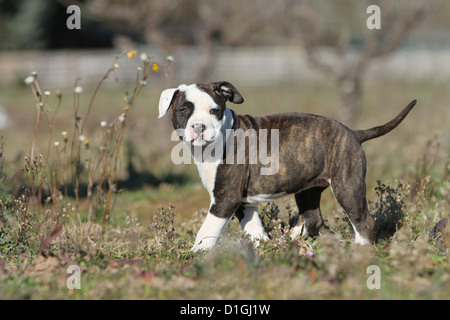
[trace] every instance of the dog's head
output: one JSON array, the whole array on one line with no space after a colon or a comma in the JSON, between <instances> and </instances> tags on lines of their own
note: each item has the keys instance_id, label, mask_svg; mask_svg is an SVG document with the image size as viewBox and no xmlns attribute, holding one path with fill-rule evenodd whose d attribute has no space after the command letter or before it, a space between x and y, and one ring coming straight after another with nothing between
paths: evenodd
<instances>
[{"instance_id":1,"label":"dog's head","mask_svg":"<svg viewBox=\"0 0 450 320\"><path fill-rule=\"evenodd\" d=\"M204 146L214 142L219 137L224 126L225 121L230 121L227 117L227 111L226 102L229 101L238 104L243 103L244 99L234 86L228 82L223 81L206 84L193 84L188 86L183 84L176 88L167 89L162 92L159 103L159 118L163 117L167 112L169 108L173 108L172 121L174 129L176 129L181 139L195 146Z\"/></svg>"}]
</instances>

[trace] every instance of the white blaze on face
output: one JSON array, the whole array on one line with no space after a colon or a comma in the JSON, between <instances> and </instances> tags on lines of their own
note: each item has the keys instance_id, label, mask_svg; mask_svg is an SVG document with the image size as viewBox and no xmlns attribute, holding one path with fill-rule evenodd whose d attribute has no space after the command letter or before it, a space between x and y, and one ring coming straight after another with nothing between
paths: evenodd
<instances>
[{"instance_id":1,"label":"white blaze on face","mask_svg":"<svg viewBox=\"0 0 450 320\"><path fill-rule=\"evenodd\" d=\"M201 146L213 142L220 134L222 125L222 121L218 120L216 116L210 113L210 109L218 109L219 107L214 101L212 97L207 93L205 91L201 90L194 84L187 87L185 93L186 100L190 102L194 105L194 111L187 122L184 134L184 138L186 142L192 141L193 146ZM194 124L198 129L194 131ZM202 132L198 131L203 127Z\"/></svg>"}]
</instances>

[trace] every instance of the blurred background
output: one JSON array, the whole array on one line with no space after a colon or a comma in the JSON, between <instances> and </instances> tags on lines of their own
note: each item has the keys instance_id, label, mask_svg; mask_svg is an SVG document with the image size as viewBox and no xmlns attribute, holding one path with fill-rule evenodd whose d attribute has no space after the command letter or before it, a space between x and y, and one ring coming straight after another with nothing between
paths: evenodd
<instances>
[{"instance_id":1,"label":"blurred background","mask_svg":"<svg viewBox=\"0 0 450 320\"><path fill-rule=\"evenodd\" d=\"M420 1L366 1L348 0L338 1L284 0L216 1L186 0L116 1L94 0L77 1L61 0L0 0L0 69L3 73L0 82L1 87L21 84L24 77L32 71L39 71L40 77L49 87L68 87L74 84L74 75L78 75L85 85L96 83L111 56L116 56L122 49L140 49L159 59L172 55L176 61L163 83L172 86L182 83L204 82L225 79L245 86L280 85L318 82L335 85L339 92L344 113L341 120L353 123L360 107L364 82L392 80L424 80L438 82L447 81L450 73L450 24L449 20L450 4L442 0ZM367 21L372 14L365 11L373 3L381 8L381 30L368 30ZM81 11L81 29L68 29L66 22L72 14L66 12L68 5L77 5ZM121 81L135 81L135 69L122 68L120 75Z\"/></svg>"},{"instance_id":2,"label":"blurred background","mask_svg":"<svg viewBox=\"0 0 450 320\"><path fill-rule=\"evenodd\" d=\"M227 0L87 0L83 1L55 0L0 0L0 134L4 137L6 161L12 163L20 160L29 148L35 117L33 97L23 80L35 70L43 90L62 90L64 99L54 133L56 141L60 131L70 127L73 89L76 80L84 88L81 104L86 105L94 88L116 56L124 50L138 50L135 59L122 59L114 77L105 81L104 90L99 93L87 130L94 138L99 129L97 124L122 108L123 91L130 90L136 79L136 68L140 66L139 55L144 53L163 64L169 55L175 59L169 67L151 78L127 120L128 171L151 173L155 182L152 186L171 188L172 181L187 181L181 175L171 180L158 172L192 172L192 179L197 179L195 169L177 168L170 162L170 119L156 121L157 105L161 90L187 83L226 80L232 82L244 96L246 103L241 106L230 106L240 113L262 114L291 111L316 113L334 118L355 129L379 125L391 119L414 98L420 98L417 107L395 132L366 148L369 160L369 180L372 184L381 177L396 178L417 170L417 164L435 153L440 155L430 161L441 162L438 175L448 174L450 80L450 2L442 0L367 1L363 0L253 0L243 1ZM68 29L66 23L71 14L66 11L69 5L78 5L81 11L81 29ZM380 7L381 29L368 30L367 21L372 14L366 8L374 4ZM155 195L154 202L177 201L177 196L162 192ZM191 207L208 206L207 193L200 198L191 198Z\"/></svg>"}]
</instances>

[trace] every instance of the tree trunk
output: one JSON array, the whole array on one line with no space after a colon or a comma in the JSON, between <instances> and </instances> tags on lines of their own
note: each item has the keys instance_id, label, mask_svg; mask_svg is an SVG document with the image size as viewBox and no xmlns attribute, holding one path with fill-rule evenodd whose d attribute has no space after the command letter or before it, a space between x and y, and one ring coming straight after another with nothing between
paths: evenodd
<instances>
[{"instance_id":1,"label":"tree trunk","mask_svg":"<svg viewBox=\"0 0 450 320\"><path fill-rule=\"evenodd\" d=\"M358 113L360 109L361 105L362 94L361 83L361 79L356 76L350 76L346 75L339 79L338 82L339 89L341 100L341 104L340 108L341 112L340 121L351 128L355 125L358 118Z\"/></svg>"},{"instance_id":2,"label":"tree trunk","mask_svg":"<svg viewBox=\"0 0 450 320\"><path fill-rule=\"evenodd\" d=\"M193 82L200 82L202 83L206 81L211 80L209 77L214 66L216 60L217 48L217 44L213 41L209 41L202 44L200 47L202 51L202 54L204 54L204 58L202 62L197 71L191 80Z\"/></svg>"}]
</instances>

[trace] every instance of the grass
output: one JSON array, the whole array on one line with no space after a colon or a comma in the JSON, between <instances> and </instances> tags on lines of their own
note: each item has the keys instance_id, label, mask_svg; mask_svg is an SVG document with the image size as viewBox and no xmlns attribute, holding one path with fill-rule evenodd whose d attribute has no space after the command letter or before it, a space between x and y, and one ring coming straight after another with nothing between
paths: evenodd
<instances>
[{"instance_id":1,"label":"grass","mask_svg":"<svg viewBox=\"0 0 450 320\"><path fill-rule=\"evenodd\" d=\"M450 96L445 84L415 83L381 83L368 86L357 128L379 125L389 120L416 96L420 102L401 126L389 135L364 145L368 159L367 188L370 210L376 217L382 238L375 246L353 246L353 231L329 190L324 193L321 210L331 231L315 239L289 241L289 224L298 214L293 197L259 205L266 229L272 238L255 249L243 235L237 220L233 219L217 247L210 252L193 254L190 250L209 204L208 194L203 188L193 165L175 166L170 162L170 136L169 121L157 120L157 104L161 88L156 85L144 88L129 102L121 90L84 88L81 94L68 89L61 91L62 99L51 93L41 111L39 97L30 93L29 88L13 88L2 92L2 103L12 117L11 127L4 132L0 160L0 299L449 299L450 269L448 251L449 228L443 227L448 216L450 202L448 125ZM239 88L246 100L245 104L233 108L240 113L263 114L288 111L311 112L339 118L336 89L325 85L316 84L300 87ZM88 162L93 167L105 138L100 122L114 123L121 115L127 106L125 126L118 126L120 135L108 140L115 152L106 162L98 162L97 174L89 170ZM78 265L81 270L81 290L67 288L68 265ZM78 159L79 195L64 192L64 182L72 181L73 159ZM381 289L371 290L367 286L368 268L373 265L380 267ZM66 149L65 163L62 151L52 147L57 140L63 146L62 131L69 131L67 146L75 145L72 156ZM82 117L84 126L75 127L74 109ZM117 159L117 167L102 176L102 171ZM78 138L82 134L89 142L89 151ZM120 187L106 197L115 184ZM105 183L102 188L96 187L102 178ZM81 194L90 188L91 196ZM30 149L35 149L35 157L30 156ZM35 114L41 112L39 124ZM33 109L33 96L38 108Z\"/></svg>"}]
</instances>

